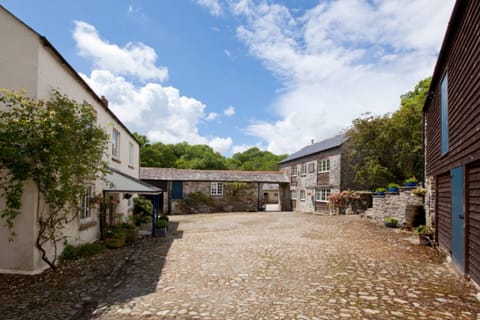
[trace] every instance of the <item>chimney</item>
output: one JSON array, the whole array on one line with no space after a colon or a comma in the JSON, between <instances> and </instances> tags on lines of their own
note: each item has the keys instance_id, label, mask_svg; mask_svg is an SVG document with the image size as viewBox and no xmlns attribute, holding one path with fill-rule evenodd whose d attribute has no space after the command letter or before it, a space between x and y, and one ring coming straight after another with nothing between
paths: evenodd
<instances>
[{"instance_id":1,"label":"chimney","mask_svg":"<svg viewBox=\"0 0 480 320\"><path fill-rule=\"evenodd\" d=\"M103 94L101 97L102 103L103 101L104 106L108 108L109 103L105 96Z\"/></svg>"}]
</instances>

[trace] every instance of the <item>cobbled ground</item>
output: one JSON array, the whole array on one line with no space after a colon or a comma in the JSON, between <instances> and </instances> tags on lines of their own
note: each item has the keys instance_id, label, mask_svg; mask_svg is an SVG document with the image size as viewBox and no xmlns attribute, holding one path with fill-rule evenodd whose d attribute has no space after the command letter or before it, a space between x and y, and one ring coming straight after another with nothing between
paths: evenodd
<instances>
[{"instance_id":1,"label":"cobbled ground","mask_svg":"<svg viewBox=\"0 0 480 320\"><path fill-rule=\"evenodd\" d=\"M17 295L11 292L0 300L0 314L9 319L224 319L480 319L480 304L476 297L478 291L473 284L454 271L443 255L432 248L417 245L418 239L411 232L387 228L380 224L358 216L325 216L297 213L261 212L176 216L172 216L167 238L146 238L133 248L114 252L111 259L100 258L84 261L85 265L113 262L111 274L105 274L107 269L98 267L91 270L103 270L101 281L93 276L80 281L64 269L64 276L75 282L76 293L54 295L53 291L62 289L48 284L58 275L53 274L43 283L35 283L30 291L24 284ZM40 306L49 301L49 294L59 298L47 308ZM28 313L16 312L15 303L23 305ZM41 295L42 286L50 293Z\"/></svg>"}]
</instances>

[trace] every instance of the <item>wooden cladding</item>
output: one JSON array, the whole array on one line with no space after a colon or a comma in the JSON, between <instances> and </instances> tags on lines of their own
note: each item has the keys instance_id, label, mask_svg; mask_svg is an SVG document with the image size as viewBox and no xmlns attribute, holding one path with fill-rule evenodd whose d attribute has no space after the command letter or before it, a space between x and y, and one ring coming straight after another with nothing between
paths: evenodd
<instances>
[{"instance_id":1,"label":"wooden cladding","mask_svg":"<svg viewBox=\"0 0 480 320\"><path fill-rule=\"evenodd\" d=\"M477 164L467 167L467 175L468 197L466 208L467 206L467 225L466 264L466 271L477 284L480 284L480 163L475 163Z\"/></svg>"},{"instance_id":2,"label":"wooden cladding","mask_svg":"<svg viewBox=\"0 0 480 320\"><path fill-rule=\"evenodd\" d=\"M426 128L426 164L427 175L435 176L448 171L453 167L465 164L464 160L467 156L470 161L480 160L480 105L480 64L478 60L480 53L480 6L477 1L469 1L464 2L465 8L460 17L456 17L455 22L456 28L449 31L451 35L447 38L449 42L442 48L440 63L435 71L434 82L432 83L433 95L425 110ZM440 147L441 143L441 82L448 73L448 152L442 156Z\"/></svg>"},{"instance_id":3,"label":"wooden cladding","mask_svg":"<svg viewBox=\"0 0 480 320\"><path fill-rule=\"evenodd\" d=\"M436 207L437 217L437 235L439 244L450 252L451 250L451 187L450 174L438 176L437 185L437 203Z\"/></svg>"}]
</instances>

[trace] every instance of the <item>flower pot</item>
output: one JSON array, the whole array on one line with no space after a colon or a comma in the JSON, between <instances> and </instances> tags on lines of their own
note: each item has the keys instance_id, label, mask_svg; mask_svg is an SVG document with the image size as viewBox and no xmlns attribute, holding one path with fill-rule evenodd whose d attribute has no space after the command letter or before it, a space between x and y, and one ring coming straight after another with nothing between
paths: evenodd
<instances>
[{"instance_id":1,"label":"flower pot","mask_svg":"<svg viewBox=\"0 0 480 320\"><path fill-rule=\"evenodd\" d=\"M125 244L126 238L105 238L105 245L109 248L120 248L124 246Z\"/></svg>"},{"instance_id":2,"label":"flower pot","mask_svg":"<svg viewBox=\"0 0 480 320\"><path fill-rule=\"evenodd\" d=\"M395 193L399 191L400 190L396 187L391 187L390 189L389 187L389 192L395 192Z\"/></svg>"},{"instance_id":3,"label":"flower pot","mask_svg":"<svg viewBox=\"0 0 480 320\"><path fill-rule=\"evenodd\" d=\"M397 223L395 222L384 222L384 225L387 227L391 228L395 228L397 227Z\"/></svg>"},{"instance_id":4,"label":"flower pot","mask_svg":"<svg viewBox=\"0 0 480 320\"><path fill-rule=\"evenodd\" d=\"M158 237L166 237L167 233L167 228L165 227L161 228L155 228L155 235Z\"/></svg>"},{"instance_id":5,"label":"flower pot","mask_svg":"<svg viewBox=\"0 0 480 320\"><path fill-rule=\"evenodd\" d=\"M380 196L384 196L386 194L383 192L376 192L376 194Z\"/></svg>"},{"instance_id":6,"label":"flower pot","mask_svg":"<svg viewBox=\"0 0 480 320\"><path fill-rule=\"evenodd\" d=\"M137 240L138 236L138 229L136 228L132 229L126 229L127 234L126 239L126 243L128 244L132 244Z\"/></svg>"},{"instance_id":7,"label":"flower pot","mask_svg":"<svg viewBox=\"0 0 480 320\"><path fill-rule=\"evenodd\" d=\"M415 182L407 182L406 185L408 187L414 187L418 184Z\"/></svg>"},{"instance_id":8,"label":"flower pot","mask_svg":"<svg viewBox=\"0 0 480 320\"><path fill-rule=\"evenodd\" d=\"M428 246L432 246L432 244L433 234L419 234L419 241L420 245Z\"/></svg>"}]
</instances>

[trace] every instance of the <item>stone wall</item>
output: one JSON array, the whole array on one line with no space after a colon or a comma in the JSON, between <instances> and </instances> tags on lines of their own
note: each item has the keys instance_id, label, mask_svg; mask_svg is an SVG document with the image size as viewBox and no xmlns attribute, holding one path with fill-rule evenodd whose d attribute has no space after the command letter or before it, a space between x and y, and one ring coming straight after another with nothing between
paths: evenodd
<instances>
[{"instance_id":1,"label":"stone wall","mask_svg":"<svg viewBox=\"0 0 480 320\"><path fill-rule=\"evenodd\" d=\"M172 214L210 213L217 212L250 211L257 211L259 203L259 185L256 183L238 183L239 188L235 188L235 183L223 182L223 195L210 195L211 182L203 182L185 181L183 185L184 199L180 200L172 200ZM192 198L191 194L197 194L197 196ZM199 198L198 193L204 194Z\"/></svg>"},{"instance_id":2,"label":"stone wall","mask_svg":"<svg viewBox=\"0 0 480 320\"><path fill-rule=\"evenodd\" d=\"M385 217L392 217L398 220L399 226L406 222L405 218L407 206L423 206L424 200L422 196L418 196L412 193L410 188L405 188L401 187L400 192L392 193L388 192L383 195L372 195L372 208L369 215L372 219L383 221Z\"/></svg>"}]
</instances>

